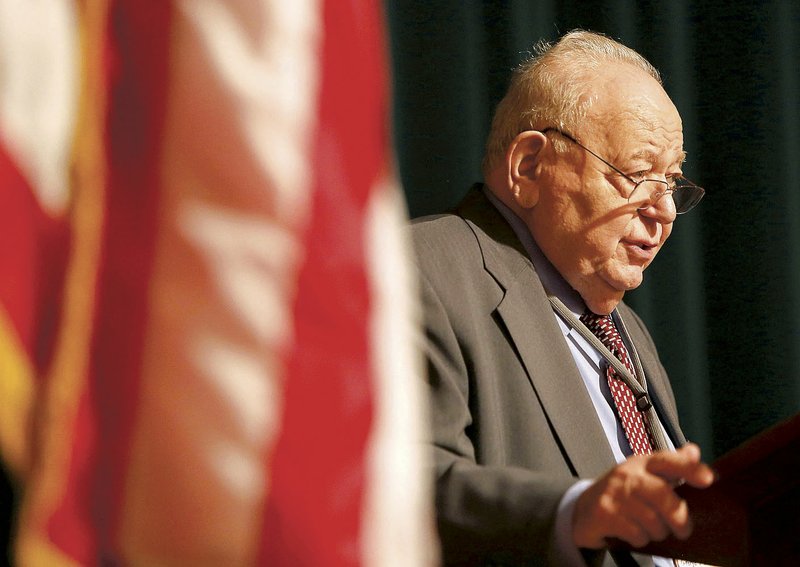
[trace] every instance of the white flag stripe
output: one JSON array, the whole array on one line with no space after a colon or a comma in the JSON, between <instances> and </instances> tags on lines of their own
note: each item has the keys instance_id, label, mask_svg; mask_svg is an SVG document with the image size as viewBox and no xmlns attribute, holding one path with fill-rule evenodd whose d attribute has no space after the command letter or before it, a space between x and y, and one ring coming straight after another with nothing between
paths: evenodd
<instances>
[{"instance_id":1,"label":"white flag stripe","mask_svg":"<svg viewBox=\"0 0 800 567\"><path fill-rule=\"evenodd\" d=\"M196 49L208 59L206 79L223 86L228 104L221 106L227 111L217 119L226 126L235 126L238 141L253 154L241 156L231 150L226 157L234 160L224 172L229 175L241 170L246 173L255 168L262 184L253 186L256 191L265 190L264 182L268 183L270 200L276 208L275 214L279 220L293 225L303 217L308 205L310 177L308 158L317 102L319 47L322 38L320 6L317 0L294 0L287 2L268 0L180 0L179 5L188 22L201 37L198 45L187 44L186 63L190 65Z\"/></svg>"},{"instance_id":2,"label":"white flag stripe","mask_svg":"<svg viewBox=\"0 0 800 567\"><path fill-rule=\"evenodd\" d=\"M0 0L0 134L44 209L53 215L63 213L68 201L69 165L73 141L78 90L78 40L75 8L72 2L61 0Z\"/></svg>"},{"instance_id":3,"label":"white flag stripe","mask_svg":"<svg viewBox=\"0 0 800 567\"><path fill-rule=\"evenodd\" d=\"M150 292L150 303L137 424L135 429L122 532L127 559L133 563L252 565L261 535L261 513L269 488L269 452L278 432L284 374L282 355L292 336L291 312L296 275L302 255L300 238L310 203L310 153L316 124L319 24L316 1L178 1L171 32L172 49L161 166L160 220Z\"/></svg>"},{"instance_id":4,"label":"white flag stripe","mask_svg":"<svg viewBox=\"0 0 800 567\"><path fill-rule=\"evenodd\" d=\"M399 567L437 564L438 558L432 507L432 487L426 466L429 452L426 443L427 421L423 396L423 359L415 344L415 333L419 332L420 318L415 279L410 266L410 245L407 241L406 218L401 193L393 180L384 180L383 185L373 190L366 217L365 239L368 244L368 267L372 288L372 318L370 328L375 380L375 417L368 449L368 478L363 521L364 539L364 565L371 567Z\"/></svg>"}]
</instances>

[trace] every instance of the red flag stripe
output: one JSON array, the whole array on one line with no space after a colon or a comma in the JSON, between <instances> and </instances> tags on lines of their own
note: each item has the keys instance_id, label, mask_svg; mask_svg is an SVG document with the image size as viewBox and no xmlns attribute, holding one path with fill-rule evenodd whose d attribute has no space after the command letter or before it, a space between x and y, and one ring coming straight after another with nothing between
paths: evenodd
<instances>
[{"instance_id":1,"label":"red flag stripe","mask_svg":"<svg viewBox=\"0 0 800 567\"><path fill-rule=\"evenodd\" d=\"M175 11L171 34L170 83L163 147L160 213L134 435L126 486L126 520L121 530L127 560L134 562L249 564L257 548L263 497L270 487L265 459L272 447L282 399L284 361L278 358L290 333L291 307L302 248L297 234L308 216L309 120L315 101L317 36L319 24L309 2L229 0L222 2L185 2Z\"/></svg>"},{"instance_id":2,"label":"red flag stripe","mask_svg":"<svg viewBox=\"0 0 800 567\"><path fill-rule=\"evenodd\" d=\"M149 284L157 229L160 188L160 164L168 71L171 3L158 0L111 0L108 18L108 106L105 139L107 154L107 206L103 258L98 277L97 317L92 346L92 364L89 377L96 423L97 449L85 482L90 482L93 527L98 538L98 561L117 561L120 553L117 537L122 515L127 467L139 389Z\"/></svg>"},{"instance_id":3,"label":"red flag stripe","mask_svg":"<svg viewBox=\"0 0 800 567\"><path fill-rule=\"evenodd\" d=\"M156 168L159 151L160 108L165 81L169 4L103 0L82 4L87 38L84 43L86 66L83 109L87 119L79 142L78 181L74 219L76 248L67 283L66 312L53 367L53 379L46 393L41 463L24 509L19 546L21 561L34 564L42 560L75 561L83 565L116 560L118 553L116 542L125 477L128 445L135 404L144 308L155 223ZM97 282L97 296L91 292Z\"/></svg>"},{"instance_id":4,"label":"red flag stripe","mask_svg":"<svg viewBox=\"0 0 800 567\"><path fill-rule=\"evenodd\" d=\"M0 138L0 188L3 205L0 209L0 224L3 228L3 238L0 244L0 265L4 275L0 279L0 299L16 331L18 337L26 349L29 356L33 357L36 313L38 307L35 291L37 280L38 232L39 216L43 215L30 187L5 149Z\"/></svg>"},{"instance_id":5,"label":"red flag stripe","mask_svg":"<svg viewBox=\"0 0 800 567\"><path fill-rule=\"evenodd\" d=\"M34 355L35 324L38 305L34 291L37 280L36 264L38 237L36 227L37 205L30 188L0 141L0 201L4 204L0 208L0 224L3 228L4 237L0 243L0 267L3 271L0 281L0 397L3 402L3 409L0 413L0 450L8 467L19 476L29 465L30 438L28 428L34 397L35 368Z\"/></svg>"},{"instance_id":6,"label":"red flag stripe","mask_svg":"<svg viewBox=\"0 0 800 567\"><path fill-rule=\"evenodd\" d=\"M371 191L386 164L386 107L380 13L375 2L324 2L324 37L320 54L322 67L311 223L305 239L307 254L298 282L298 297L294 311L296 331L288 366L282 432L274 454L272 483L266 513L262 559L277 565L356 565L362 562L361 520L366 470L366 444L371 425L373 389L368 327L371 307L365 257L365 207Z\"/></svg>"}]
</instances>

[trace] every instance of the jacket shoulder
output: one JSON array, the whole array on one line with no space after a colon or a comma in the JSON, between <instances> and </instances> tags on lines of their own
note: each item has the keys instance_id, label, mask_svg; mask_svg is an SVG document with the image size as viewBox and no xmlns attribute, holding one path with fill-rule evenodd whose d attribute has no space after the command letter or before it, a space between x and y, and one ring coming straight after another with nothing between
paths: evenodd
<instances>
[{"instance_id":1,"label":"jacket shoulder","mask_svg":"<svg viewBox=\"0 0 800 567\"><path fill-rule=\"evenodd\" d=\"M455 214L445 214L418 218L412 221L410 229L417 264L422 272L428 276L435 274L456 276L463 271L471 271L483 268L483 255L475 230L469 221Z\"/></svg>"}]
</instances>

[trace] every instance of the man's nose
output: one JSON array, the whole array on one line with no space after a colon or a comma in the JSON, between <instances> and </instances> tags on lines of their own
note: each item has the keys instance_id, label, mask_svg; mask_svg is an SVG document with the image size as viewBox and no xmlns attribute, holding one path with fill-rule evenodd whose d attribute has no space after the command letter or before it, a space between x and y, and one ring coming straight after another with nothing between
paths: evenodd
<instances>
[{"instance_id":1,"label":"man's nose","mask_svg":"<svg viewBox=\"0 0 800 567\"><path fill-rule=\"evenodd\" d=\"M668 224L673 223L677 215L675 203L672 196L672 192L668 191L660 195L650 204L639 209L639 213L647 217L652 218L662 224Z\"/></svg>"}]
</instances>

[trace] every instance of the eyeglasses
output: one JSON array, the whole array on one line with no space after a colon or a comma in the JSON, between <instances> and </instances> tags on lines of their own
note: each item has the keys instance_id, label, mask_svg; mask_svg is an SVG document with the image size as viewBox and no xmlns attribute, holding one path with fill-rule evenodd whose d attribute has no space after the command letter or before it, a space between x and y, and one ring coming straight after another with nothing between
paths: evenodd
<instances>
[{"instance_id":1,"label":"eyeglasses","mask_svg":"<svg viewBox=\"0 0 800 567\"><path fill-rule=\"evenodd\" d=\"M676 214L686 213L699 203L705 194L705 190L682 176L673 178L667 181L655 179L643 179L638 181L622 171L579 142L571 135L555 127L551 127L540 131L544 134L549 131L554 131L575 144L602 162L629 181L634 185L632 192L628 195L628 202L636 205L638 211L654 205L665 195L670 195L674 202Z\"/></svg>"}]
</instances>

